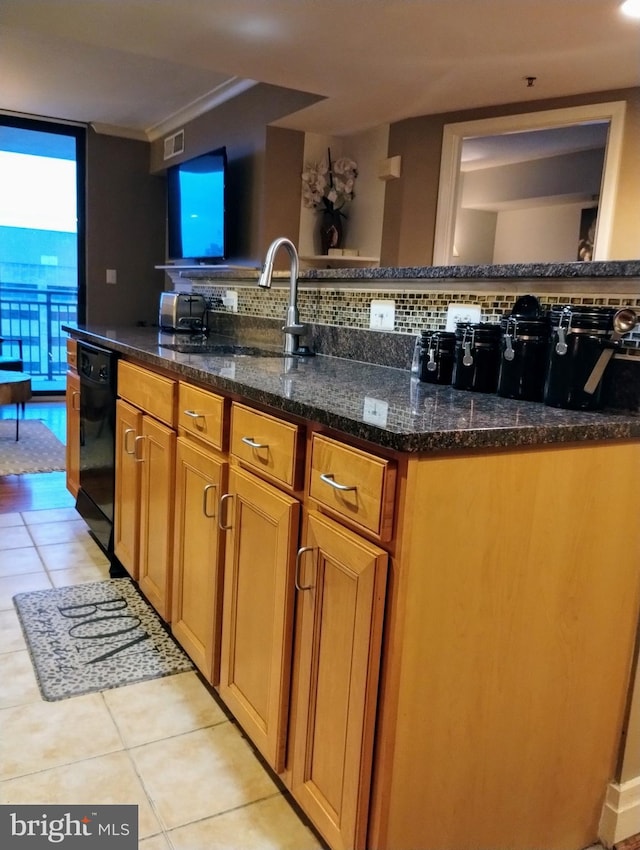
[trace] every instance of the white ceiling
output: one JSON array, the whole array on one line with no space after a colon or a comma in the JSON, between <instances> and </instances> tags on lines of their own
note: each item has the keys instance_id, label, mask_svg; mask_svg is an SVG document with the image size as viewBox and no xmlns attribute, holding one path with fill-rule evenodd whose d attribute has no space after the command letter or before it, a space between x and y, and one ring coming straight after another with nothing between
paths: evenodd
<instances>
[{"instance_id":1,"label":"white ceiling","mask_svg":"<svg viewBox=\"0 0 640 850\"><path fill-rule=\"evenodd\" d=\"M640 21L621 16L618 0L0 0L0 110L91 123L119 133L154 140L256 80L321 95L323 100L283 120L279 125L312 132L342 135L418 115L640 85ZM526 76L538 78L527 88Z\"/></svg>"}]
</instances>

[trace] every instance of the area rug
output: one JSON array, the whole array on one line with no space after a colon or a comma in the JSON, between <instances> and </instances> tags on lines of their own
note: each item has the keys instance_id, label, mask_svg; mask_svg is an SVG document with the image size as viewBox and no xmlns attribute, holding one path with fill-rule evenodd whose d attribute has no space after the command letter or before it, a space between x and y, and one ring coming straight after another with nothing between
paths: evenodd
<instances>
[{"instance_id":1,"label":"area rug","mask_svg":"<svg viewBox=\"0 0 640 850\"><path fill-rule=\"evenodd\" d=\"M65 470L65 447L42 421L30 419L19 420L19 440L15 441L16 429L16 419L2 419L0 423L0 476L28 473Z\"/></svg>"},{"instance_id":2,"label":"area rug","mask_svg":"<svg viewBox=\"0 0 640 850\"><path fill-rule=\"evenodd\" d=\"M16 594L14 601L29 650L40 690L45 700L54 701L92 692L105 690L194 669L191 661L175 641L160 618L128 578L121 578L59 588Z\"/></svg>"}]
</instances>

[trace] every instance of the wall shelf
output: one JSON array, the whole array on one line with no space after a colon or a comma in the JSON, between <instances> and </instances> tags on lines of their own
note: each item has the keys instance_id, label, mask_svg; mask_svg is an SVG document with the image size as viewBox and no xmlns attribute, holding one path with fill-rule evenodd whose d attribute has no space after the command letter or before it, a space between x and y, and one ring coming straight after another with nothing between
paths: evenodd
<instances>
[{"instance_id":1,"label":"wall shelf","mask_svg":"<svg viewBox=\"0 0 640 850\"><path fill-rule=\"evenodd\" d=\"M302 262L315 265L316 268L320 262L323 266L330 265L335 265L343 267L355 267L363 265L368 266L378 266L381 258L370 256L340 256L318 255L301 255L299 259Z\"/></svg>"}]
</instances>

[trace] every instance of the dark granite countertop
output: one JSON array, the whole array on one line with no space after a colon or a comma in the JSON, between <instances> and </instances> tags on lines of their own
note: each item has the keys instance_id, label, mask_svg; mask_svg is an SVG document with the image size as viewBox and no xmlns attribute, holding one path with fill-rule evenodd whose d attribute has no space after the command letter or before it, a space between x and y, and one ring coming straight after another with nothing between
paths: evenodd
<instances>
[{"instance_id":1,"label":"dark granite countertop","mask_svg":"<svg viewBox=\"0 0 640 850\"><path fill-rule=\"evenodd\" d=\"M537 279L572 280L578 278L592 279L609 278L627 278L640 277L640 260L618 261L611 261L556 263L536 263L444 266L355 268L308 269L301 277L306 278L345 280L405 280L409 279L422 280L500 280Z\"/></svg>"},{"instance_id":2,"label":"dark granite countertop","mask_svg":"<svg viewBox=\"0 0 640 850\"><path fill-rule=\"evenodd\" d=\"M526 280L555 281L618 279L640 279L640 259L584 262L529 263L505 264L393 267L348 267L344 265L334 268L319 267L302 270L299 277L301 282L308 283L315 281L410 281L476 281L509 280L513 282ZM173 273L184 273L185 277L217 279L256 279L261 269L244 266L182 266L177 264L163 268ZM288 277L289 272L276 272L274 278ZM334 258L328 256L326 261L329 266Z\"/></svg>"},{"instance_id":3,"label":"dark granite countertop","mask_svg":"<svg viewBox=\"0 0 640 850\"><path fill-rule=\"evenodd\" d=\"M226 353L218 354L180 353L164 346L186 341L185 336L158 332L158 328L107 328L89 326L77 328L64 327L73 337L109 348L137 361L170 370L179 376L209 385L213 390L225 391L253 402L336 429L341 432L393 450L411 452L517 446L600 440L640 439L640 416L615 412L578 412L551 408L539 403L513 401L490 395L419 383L409 371L333 357L284 358L276 348L266 356ZM209 337L208 343L253 344L251 340Z\"/></svg>"}]
</instances>

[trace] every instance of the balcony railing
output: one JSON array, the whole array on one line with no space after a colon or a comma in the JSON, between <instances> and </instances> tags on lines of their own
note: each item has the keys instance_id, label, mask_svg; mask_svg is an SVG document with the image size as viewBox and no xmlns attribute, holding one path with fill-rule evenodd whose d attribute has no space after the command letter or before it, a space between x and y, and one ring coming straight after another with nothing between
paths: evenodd
<instances>
[{"instance_id":1,"label":"balcony railing","mask_svg":"<svg viewBox=\"0 0 640 850\"><path fill-rule=\"evenodd\" d=\"M75 325L77 321L77 289L69 287L41 287L0 283L0 337L22 338L23 342L24 371L31 375L33 391L59 391L65 388L67 334L60 329L62 325ZM6 353L14 353L7 348Z\"/></svg>"}]
</instances>

